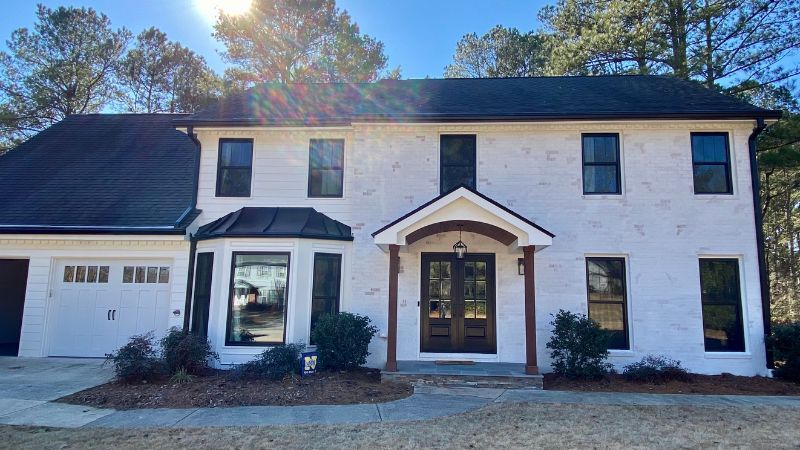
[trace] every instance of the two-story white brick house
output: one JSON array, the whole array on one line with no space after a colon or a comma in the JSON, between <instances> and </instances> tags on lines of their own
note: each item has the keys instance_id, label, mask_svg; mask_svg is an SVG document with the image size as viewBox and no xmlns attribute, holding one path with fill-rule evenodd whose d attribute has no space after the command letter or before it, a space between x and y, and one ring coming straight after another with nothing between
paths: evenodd
<instances>
[{"instance_id":1,"label":"two-story white brick house","mask_svg":"<svg viewBox=\"0 0 800 450\"><path fill-rule=\"evenodd\" d=\"M0 260L29 261L19 349L21 355L94 355L109 350L93 341L120 343L134 332L180 324L209 337L224 364L238 364L273 344L310 341L310 331L319 314L344 310L368 315L381 331L371 345L370 365L395 371L398 361L467 360L524 364L529 374L547 369L551 314L563 309L589 314L611 333L611 361L619 367L648 354L664 354L701 373L766 374L764 335L766 323L751 162L755 135L780 112L761 109L686 82L664 77L592 77L383 81L375 84L266 85L224 100L204 112L168 119L192 146L158 154L166 169L191 165L192 195L181 198L187 206L161 213L173 226L134 231L123 217L104 228L90 222L105 212L96 210L70 224L24 223L0 213ZM155 207L161 200L150 192L146 199ZM22 148L8 155L25 159ZM165 158L187 157L185 165ZM104 270L108 285L96 282ZM170 180L157 187L169 193ZM74 313L78 303L87 313Z\"/></svg>"}]
</instances>

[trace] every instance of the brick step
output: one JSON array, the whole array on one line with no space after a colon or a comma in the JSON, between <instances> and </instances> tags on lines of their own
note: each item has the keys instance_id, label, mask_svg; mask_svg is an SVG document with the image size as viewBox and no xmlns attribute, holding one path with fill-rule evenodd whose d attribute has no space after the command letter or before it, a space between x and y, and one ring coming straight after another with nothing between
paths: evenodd
<instances>
[{"instance_id":1,"label":"brick step","mask_svg":"<svg viewBox=\"0 0 800 450\"><path fill-rule=\"evenodd\" d=\"M417 374L397 372L381 372L381 382L390 381L395 381L408 382L415 385L424 385L454 387L494 388L503 389L535 389L539 390L543 389L543 377L539 375L511 376L458 375L440 374Z\"/></svg>"}]
</instances>

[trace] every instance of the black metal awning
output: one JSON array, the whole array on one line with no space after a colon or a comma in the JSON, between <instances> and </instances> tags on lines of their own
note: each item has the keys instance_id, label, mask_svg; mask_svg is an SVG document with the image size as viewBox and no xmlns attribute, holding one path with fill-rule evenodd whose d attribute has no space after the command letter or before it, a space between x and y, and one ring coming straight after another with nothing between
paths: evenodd
<instances>
[{"instance_id":1,"label":"black metal awning","mask_svg":"<svg viewBox=\"0 0 800 450\"><path fill-rule=\"evenodd\" d=\"M297 238L353 241L350 227L323 214L310 207L244 207L199 228L194 238L198 240L203 240L226 237L231 238Z\"/></svg>"}]
</instances>

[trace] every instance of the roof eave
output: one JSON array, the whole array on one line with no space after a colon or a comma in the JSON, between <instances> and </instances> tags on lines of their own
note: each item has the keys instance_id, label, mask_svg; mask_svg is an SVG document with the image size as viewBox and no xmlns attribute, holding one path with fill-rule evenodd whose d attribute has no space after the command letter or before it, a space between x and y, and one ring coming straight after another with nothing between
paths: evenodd
<instances>
[{"instance_id":1,"label":"roof eave","mask_svg":"<svg viewBox=\"0 0 800 450\"><path fill-rule=\"evenodd\" d=\"M177 228L173 227L81 227L59 226L0 226L0 234L65 234L88 235L185 235L186 229L181 227Z\"/></svg>"},{"instance_id":2,"label":"roof eave","mask_svg":"<svg viewBox=\"0 0 800 450\"><path fill-rule=\"evenodd\" d=\"M177 126L197 126L218 127L243 126L247 127L264 126L348 126L355 122L408 122L417 123L440 122L515 122L611 120L727 120L780 119L784 112L780 110L765 110L761 111L727 111L669 112L652 113L642 112L623 112L576 114L412 114L384 114L354 115L349 118L330 118L310 120L267 120L252 118L220 119L176 119L173 123Z\"/></svg>"}]
</instances>

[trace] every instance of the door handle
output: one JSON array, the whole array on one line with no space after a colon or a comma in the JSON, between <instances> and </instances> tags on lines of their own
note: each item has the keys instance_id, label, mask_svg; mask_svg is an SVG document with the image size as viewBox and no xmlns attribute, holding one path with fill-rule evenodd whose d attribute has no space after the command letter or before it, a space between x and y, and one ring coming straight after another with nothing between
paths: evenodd
<instances>
[{"instance_id":1,"label":"door handle","mask_svg":"<svg viewBox=\"0 0 800 450\"><path fill-rule=\"evenodd\" d=\"M108 310L107 313L107 320L111 320L111 310Z\"/></svg>"},{"instance_id":2,"label":"door handle","mask_svg":"<svg viewBox=\"0 0 800 450\"><path fill-rule=\"evenodd\" d=\"M115 316L116 310L114 310L116 309L112 310L112 320L115 320Z\"/></svg>"}]
</instances>

